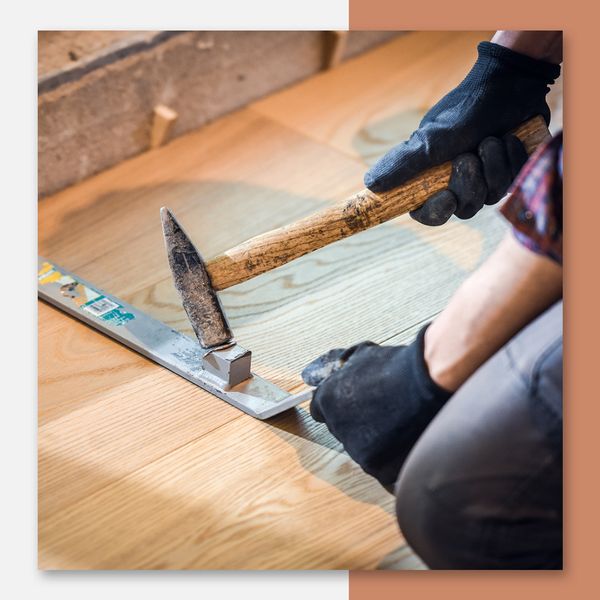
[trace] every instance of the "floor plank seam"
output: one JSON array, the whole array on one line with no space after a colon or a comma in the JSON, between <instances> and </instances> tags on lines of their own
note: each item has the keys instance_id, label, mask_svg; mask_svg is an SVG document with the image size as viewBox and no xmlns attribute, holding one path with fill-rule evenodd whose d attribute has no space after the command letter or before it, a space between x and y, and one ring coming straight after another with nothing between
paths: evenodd
<instances>
[{"instance_id":1,"label":"floor plank seam","mask_svg":"<svg viewBox=\"0 0 600 600\"><path fill-rule=\"evenodd\" d=\"M305 139L320 146L324 147L340 156L350 160L365 170L369 169L367 163L357 154L348 152L337 147L328 142L284 122L270 115L262 113L260 109L256 109L252 104L247 107L247 110L256 115L296 135L302 136ZM360 191L357 188L356 192Z\"/></svg>"}]
</instances>

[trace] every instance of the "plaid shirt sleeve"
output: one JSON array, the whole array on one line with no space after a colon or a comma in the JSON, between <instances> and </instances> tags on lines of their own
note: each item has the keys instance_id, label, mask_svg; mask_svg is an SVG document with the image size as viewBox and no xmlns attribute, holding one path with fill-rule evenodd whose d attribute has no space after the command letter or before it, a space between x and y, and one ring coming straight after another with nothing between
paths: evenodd
<instances>
[{"instance_id":1,"label":"plaid shirt sleeve","mask_svg":"<svg viewBox=\"0 0 600 600\"><path fill-rule=\"evenodd\" d=\"M563 212L562 200L563 180L563 150L562 131L553 138L538 148L520 172L509 191L509 197L500 209L503 215L512 223L515 236L521 243L534 252L545 255L562 265L562 234Z\"/></svg>"}]
</instances>

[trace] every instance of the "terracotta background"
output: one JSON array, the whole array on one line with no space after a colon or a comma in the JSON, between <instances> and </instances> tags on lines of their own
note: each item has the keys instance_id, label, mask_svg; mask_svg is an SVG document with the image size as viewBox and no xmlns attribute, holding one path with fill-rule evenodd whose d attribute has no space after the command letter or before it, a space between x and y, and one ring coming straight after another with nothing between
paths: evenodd
<instances>
[{"instance_id":1,"label":"terracotta background","mask_svg":"<svg viewBox=\"0 0 600 600\"><path fill-rule=\"evenodd\" d=\"M564 571L558 572L350 572L350 599L357 600L399 598L474 599L541 598L548 600L568 597L582 599L597 597L597 545L595 537L600 500L598 477L598 428L600 424L600 406L597 382L598 296L599 289L596 241L598 237L597 224L600 219L600 201L586 174L595 173L597 126L590 116L595 114L598 100L597 53L597 9L581 2L557 3L508 0L496 3L467 0L455 0L449 3L409 3L392 0L349 0L350 29L400 29L405 30L544 29L564 31L564 57L568 69L565 79L566 200L565 205L565 365L564 393L565 409L565 506Z\"/></svg>"}]
</instances>

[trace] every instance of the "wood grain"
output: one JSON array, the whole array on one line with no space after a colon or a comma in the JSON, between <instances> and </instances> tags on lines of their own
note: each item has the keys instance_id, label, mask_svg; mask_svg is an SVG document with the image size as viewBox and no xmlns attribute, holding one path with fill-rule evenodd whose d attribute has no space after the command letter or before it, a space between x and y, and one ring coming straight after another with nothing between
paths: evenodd
<instances>
[{"instance_id":1,"label":"wood grain","mask_svg":"<svg viewBox=\"0 0 600 600\"><path fill-rule=\"evenodd\" d=\"M50 307L39 304L39 565L48 569L131 568L395 568L415 566L395 524L392 497L357 468L324 426L312 422L304 405L270 422L257 422L222 401ZM303 126L294 110L306 100L304 83L281 93L290 100L289 121L252 108L243 110L42 201L39 207L39 252L182 331L191 332L172 285L161 239L159 206L170 205L205 256L210 257L257 234L291 222L343 199L360 187L365 163L338 146L352 127L356 133L368 120L370 101L374 116L394 94L398 97L396 70L413 73L406 100L424 107L434 100L446 59L450 76L471 63L471 33L405 35L408 44L374 56L372 72L383 84L370 86L370 97L329 94L341 71L353 90L352 60L318 77L320 110L331 118L330 140L318 138L308 112ZM293 391L302 387L298 374L305 363L324 351L368 339L382 343L405 343L444 306L454 289L490 253L507 228L494 209L485 209L469 222L452 221L437 230L420 226L406 216L346 239L220 293L238 341L253 351L256 372ZM335 113L354 115L360 103L360 115L347 124ZM360 62L356 77L361 80L369 64Z\"/></svg>"},{"instance_id":2,"label":"wood grain","mask_svg":"<svg viewBox=\"0 0 600 600\"><path fill-rule=\"evenodd\" d=\"M132 466L111 461L88 444L66 444L51 432L70 432L66 422L55 422L41 430L40 463L55 476L76 474L83 480L94 480L97 492L75 499L40 522L40 567L120 569L193 568L372 568L400 543L394 532L393 498L374 487L372 481L350 462L338 446L320 444L322 427L309 420L304 409L299 409L281 425L275 422L269 426L251 419L238 418L175 449L125 477L119 472ZM93 415L84 420L75 412L68 424L90 437L100 429ZM139 417L132 412L114 416L127 419L121 423L130 426ZM155 428L169 424L166 409L157 420Z\"/></svg>"}]
</instances>

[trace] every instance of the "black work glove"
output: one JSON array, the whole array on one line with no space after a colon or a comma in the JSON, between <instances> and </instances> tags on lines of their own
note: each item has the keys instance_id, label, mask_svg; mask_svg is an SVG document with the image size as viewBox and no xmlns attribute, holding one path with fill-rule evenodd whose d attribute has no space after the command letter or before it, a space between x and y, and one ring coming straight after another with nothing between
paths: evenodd
<instances>
[{"instance_id":1,"label":"black work glove","mask_svg":"<svg viewBox=\"0 0 600 600\"><path fill-rule=\"evenodd\" d=\"M423 356L425 327L420 332L414 342L408 346L386 347L367 342L345 349L332 350L313 361L301 372L305 383L317 386L310 407L311 416L317 421L325 423L332 434L341 442L348 453L363 469L386 487L393 485L408 454L420 435L452 394L431 381Z\"/></svg>"},{"instance_id":2,"label":"black work glove","mask_svg":"<svg viewBox=\"0 0 600 600\"><path fill-rule=\"evenodd\" d=\"M452 168L448 188L435 193L420 207L410 213L413 218L425 225L436 226L444 224L454 213L459 219L468 219L475 215L483 206L497 203L506 193L510 185L528 159L528 155L521 141L515 135L507 134L503 138L487 137L478 145L477 154L467 153L461 154L452 161Z\"/></svg>"},{"instance_id":3,"label":"black work glove","mask_svg":"<svg viewBox=\"0 0 600 600\"><path fill-rule=\"evenodd\" d=\"M481 42L478 46L478 59L465 79L426 113L417 130L411 136L409 140L393 148L366 173L364 180L367 187L375 192L383 192L396 187L419 174L426 169L454 159L464 153L475 153L483 140L489 136L502 136L534 116L540 115L549 123L550 111L545 99L549 87L560 74L560 66L532 58L491 42ZM437 210L425 210L411 215L418 220L433 221L440 225L451 216L439 206ZM457 202L457 216L466 215L471 211L461 211Z\"/></svg>"}]
</instances>

